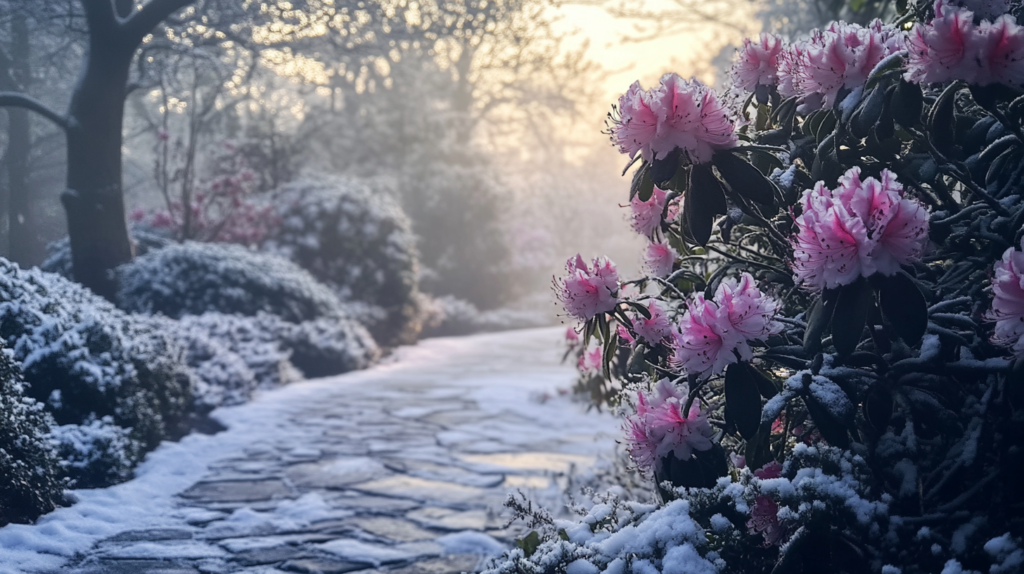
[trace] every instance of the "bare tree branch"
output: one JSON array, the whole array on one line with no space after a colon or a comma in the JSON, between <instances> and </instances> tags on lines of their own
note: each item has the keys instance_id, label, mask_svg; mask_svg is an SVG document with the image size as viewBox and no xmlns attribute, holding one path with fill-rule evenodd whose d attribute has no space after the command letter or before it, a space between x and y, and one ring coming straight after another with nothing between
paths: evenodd
<instances>
[{"instance_id":1,"label":"bare tree branch","mask_svg":"<svg viewBox=\"0 0 1024 574\"><path fill-rule=\"evenodd\" d=\"M145 36L150 33L164 20L179 10L194 2L194 0L150 0L139 10L135 12L121 22L121 29L126 41L135 46L140 44Z\"/></svg>"},{"instance_id":2,"label":"bare tree branch","mask_svg":"<svg viewBox=\"0 0 1024 574\"><path fill-rule=\"evenodd\" d=\"M0 107L17 107L27 109L35 112L48 119L62 129L67 130L68 126L67 118L41 102L25 94L13 92L0 92Z\"/></svg>"}]
</instances>

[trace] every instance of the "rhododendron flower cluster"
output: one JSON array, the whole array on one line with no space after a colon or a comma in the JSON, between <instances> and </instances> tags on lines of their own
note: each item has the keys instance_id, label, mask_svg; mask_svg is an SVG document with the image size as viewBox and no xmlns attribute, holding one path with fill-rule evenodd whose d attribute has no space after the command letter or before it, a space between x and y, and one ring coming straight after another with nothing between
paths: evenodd
<instances>
[{"instance_id":1,"label":"rhododendron flower cluster","mask_svg":"<svg viewBox=\"0 0 1024 574\"><path fill-rule=\"evenodd\" d=\"M581 255L568 259L566 267L568 273L566 277L554 280L554 289L557 297L569 314L582 321L586 321L601 313L613 310L618 301L616 296L619 286L618 272L615 266L609 259L602 257L593 260L592 267L588 267Z\"/></svg>"},{"instance_id":2,"label":"rhododendron flower cluster","mask_svg":"<svg viewBox=\"0 0 1024 574\"><path fill-rule=\"evenodd\" d=\"M832 23L826 30L814 30L809 39L795 43L784 51L779 58L778 78L780 94L784 97L798 96L804 109L812 110L833 105L842 88L851 89L863 86L874 67L886 57L903 49L903 33L897 29L875 20L868 27L842 22Z\"/></svg>"},{"instance_id":3,"label":"rhododendron flower cluster","mask_svg":"<svg viewBox=\"0 0 1024 574\"><path fill-rule=\"evenodd\" d=\"M738 56L731 69L730 74L736 86L747 91L755 91L758 86L775 86L778 82L779 60L784 48L783 39L775 34L761 33L758 39L744 38L743 45L738 51Z\"/></svg>"},{"instance_id":4,"label":"rhododendron flower cluster","mask_svg":"<svg viewBox=\"0 0 1024 574\"><path fill-rule=\"evenodd\" d=\"M860 277L868 277L874 274L893 275L904 265L918 258L926 245L928 234L928 211L917 199L905 197L903 188L892 172L883 169L880 180L873 178L861 180L859 167L853 167L842 176L835 190L828 190L821 181L811 190L806 191L802 199L803 212L796 220L798 231L793 240L793 265L797 280L812 291L833 288L852 283Z\"/></svg>"},{"instance_id":5,"label":"rhododendron flower cluster","mask_svg":"<svg viewBox=\"0 0 1024 574\"><path fill-rule=\"evenodd\" d=\"M647 342L651 344L656 344L672 336L673 332L672 325L665 311L663 310L662 305L652 302L646 307L651 316L649 319L638 313L632 320L632 326L635 333Z\"/></svg>"},{"instance_id":6,"label":"rhododendron flower cluster","mask_svg":"<svg viewBox=\"0 0 1024 574\"><path fill-rule=\"evenodd\" d=\"M688 461L695 451L705 451L712 448L711 436L714 432L696 400L685 415L683 411L688 396L665 378L655 385L651 393L640 392L637 396L636 413L625 420L625 429L627 437L627 447L631 457L638 468L645 472L652 473L660 470L662 458L671 453L679 460Z\"/></svg>"},{"instance_id":7,"label":"rhododendron flower cluster","mask_svg":"<svg viewBox=\"0 0 1024 574\"><path fill-rule=\"evenodd\" d=\"M1008 346L1019 356L1024 356L1024 252L1011 247L1003 255L1000 261L995 264L992 281L993 298L992 307L986 316L996 321L995 331L993 339L997 344Z\"/></svg>"},{"instance_id":8,"label":"rhododendron flower cluster","mask_svg":"<svg viewBox=\"0 0 1024 574\"><path fill-rule=\"evenodd\" d=\"M950 5L941 0L935 2L935 18L927 24L916 24L910 34L907 42L908 56L906 80L920 83L928 83L961 80L982 86L995 83L1017 86L1024 86L1024 29L1017 24L1013 16L1004 14L992 21L984 20L977 26L974 22L974 13L970 10Z\"/></svg>"},{"instance_id":9,"label":"rhododendron flower cluster","mask_svg":"<svg viewBox=\"0 0 1024 574\"><path fill-rule=\"evenodd\" d=\"M702 293L698 293L687 304L687 312L672 343L673 349L672 363L690 373L706 376L722 373L726 366L739 360L748 360L753 356L749 342L781 331L782 326L774 320L780 304L773 298L760 291L751 275L744 273L738 280L731 278L723 280L716 291L713 301L706 300Z\"/></svg>"},{"instance_id":10,"label":"rhododendron flower cluster","mask_svg":"<svg viewBox=\"0 0 1024 574\"><path fill-rule=\"evenodd\" d=\"M696 79L688 81L675 74L666 74L656 88L645 92L637 81L618 101L618 116L611 119L610 131L611 139L621 152L633 158L638 154L649 162L665 157L676 148L680 148L691 162L702 163L709 162L715 150L736 148L738 141L729 112L712 89Z\"/></svg>"},{"instance_id":11,"label":"rhododendron flower cluster","mask_svg":"<svg viewBox=\"0 0 1024 574\"><path fill-rule=\"evenodd\" d=\"M672 273L675 262L679 255L676 250L666 243L659 242L655 243L649 243L644 252L643 257L643 263L646 268L653 276L660 277L666 277Z\"/></svg>"},{"instance_id":12,"label":"rhododendron flower cluster","mask_svg":"<svg viewBox=\"0 0 1024 574\"><path fill-rule=\"evenodd\" d=\"M652 236L656 230L660 228L665 210L666 199L667 193L656 186L647 201L642 201L637 195L630 201L631 213L631 225L634 231L648 237Z\"/></svg>"},{"instance_id":13,"label":"rhododendron flower cluster","mask_svg":"<svg viewBox=\"0 0 1024 574\"><path fill-rule=\"evenodd\" d=\"M592 349L584 351L579 358L578 363L579 370L585 373L598 373L602 371L603 367L603 355L602 348L599 346Z\"/></svg>"},{"instance_id":14,"label":"rhododendron flower cluster","mask_svg":"<svg viewBox=\"0 0 1024 574\"><path fill-rule=\"evenodd\" d=\"M778 517L779 505L771 498L764 495L758 495L753 506L750 510L751 517L747 524L748 531L754 534L761 534L764 539L764 547L778 545L786 535L786 529L780 522ZM775 461L772 461L754 473L758 479L765 480L781 477L782 465Z\"/></svg>"}]
</instances>

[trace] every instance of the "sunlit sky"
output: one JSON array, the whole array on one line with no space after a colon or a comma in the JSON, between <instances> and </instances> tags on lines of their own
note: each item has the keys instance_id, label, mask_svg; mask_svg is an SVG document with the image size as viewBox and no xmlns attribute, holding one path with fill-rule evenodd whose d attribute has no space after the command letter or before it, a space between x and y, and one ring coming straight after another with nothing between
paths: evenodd
<instances>
[{"instance_id":1,"label":"sunlit sky","mask_svg":"<svg viewBox=\"0 0 1024 574\"><path fill-rule=\"evenodd\" d=\"M643 41L624 41L627 36L634 35L634 23L617 19L600 6L568 3L557 9L562 18L558 25L562 31L576 31L579 38L590 40L590 58L601 64L608 74L604 82L609 99L626 90L633 81L638 80L647 87L656 82L662 73L673 71L685 76L695 75L708 83L714 79L709 72L711 59L717 55L722 46L738 44L744 35L710 25L702 33L684 33ZM751 33L758 32L758 25L750 15L751 2L736 0L736 27ZM656 9L678 7L672 0L643 0L644 9Z\"/></svg>"}]
</instances>

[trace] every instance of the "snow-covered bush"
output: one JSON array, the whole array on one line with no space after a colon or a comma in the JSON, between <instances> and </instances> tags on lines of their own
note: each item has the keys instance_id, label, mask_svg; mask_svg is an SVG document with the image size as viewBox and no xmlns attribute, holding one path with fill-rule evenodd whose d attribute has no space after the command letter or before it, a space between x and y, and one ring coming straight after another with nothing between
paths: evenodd
<instances>
[{"instance_id":1,"label":"snow-covered bush","mask_svg":"<svg viewBox=\"0 0 1024 574\"><path fill-rule=\"evenodd\" d=\"M44 271L58 274L69 279L74 279L73 275L70 244L69 239L66 237L47 245L47 257L40 267ZM165 247L174 243L172 238L159 230L133 223L130 228L130 234L135 246L135 252L137 256L144 255L152 251Z\"/></svg>"},{"instance_id":2,"label":"snow-covered bush","mask_svg":"<svg viewBox=\"0 0 1024 574\"><path fill-rule=\"evenodd\" d=\"M132 429L117 425L110 414L99 418L90 416L83 424L70 424L53 427L52 436L57 445L57 455L66 474L71 477L71 485L77 488L93 488L102 487L122 482L131 478L133 468L141 459L144 453L140 442L131 436Z\"/></svg>"},{"instance_id":3,"label":"snow-covered bush","mask_svg":"<svg viewBox=\"0 0 1024 574\"><path fill-rule=\"evenodd\" d=\"M264 244L264 249L286 257L332 288L342 300L374 306L384 310L381 319L366 325L383 346L414 342L419 332L421 317L418 294L418 256L409 221L399 206L387 192L354 178L322 178L298 181L286 185L275 192L280 210L280 227Z\"/></svg>"},{"instance_id":4,"label":"snow-covered bush","mask_svg":"<svg viewBox=\"0 0 1024 574\"><path fill-rule=\"evenodd\" d=\"M185 432L186 420L192 406L192 389L195 384L194 375L185 362L184 351L172 334L151 318L124 313L90 291L59 276L34 269L25 271L9 261L0 259L0 336L13 354L30 386L27 390L28 395L42 402L60 425L91 425L108 417L114 426L130 430L128 438L133 444L125 449L132 462L166 438L175 438ZM72 479L81 479L77 486L99 486L76 472L80 465L68 468ZM120 446L123 440L93 442ZM88 454L86 458L101 458L105 456ZM111 454L112 459L124 458L121 454Z\"/></svg>"},{"instance_id":5,"label":"snow-covered bush","mask_svg":"<svg viewBox=\"0 0 1024 574\"><path fill-rule=\"evenodd\" d=\"M186 242L154 251L118 268L119 287L118 305L129 312L164 315L171 318L213 312L252 316L264 311L294 323L342 315L339 304L333 293L298 266L282 258L253 251L239 245Z\"/></svg>"},{"instance_id":6,"label":"snow-covered bush","mask_svg":"<svg viewBox=\"0 0 1024 574\"><path fill-rule=\"evenodd\" d=\"M42 404L24 395L27 385L22 379L20 371L7 350L0 343L0 527L12 522L21 523L30 522L62 503L64 486L56 452L48 436L55 423Z\"/></svg>"},{"instance_id":7,"label":"snow-covered bush","mask_svg":"<svg viewBox=\"0 0 1024 574\"><path fill-rule=\"evenodd\" d=\"M487 332L544 326L550 323L547 313L539 312L535 309L501 308L482 311L471 302L448 295L431 299L423 306L426 310L422 335L431 337L440 336L456 336L482 332Z\"/></svg>"},{"instance_id":8,"label":"snow-covered bush","mask_svg":"<svg viewBox=\"0 0 1024 574\"><path fill-rule=\"evenodd\" d=\"M214 313L187 315L180 319L181 334L188 341L193 367L201 377L206 372L215 368L215 377L206 381L224 381L209 392L225 393L219 401L215 396L205 399L212 404L233 404L245 401L255 386L272 387L306 377L328 376L367 367L379 357L379 349L365 328L349 319L338 317L298 323L290 323L270 314L262 313L252 317ZM204 356L216 357L217 364L208 364L211 360L201 361ZM248 372L239 372L243 366Z\"/></svg>"},{"instance_id":9,"label":"snow-covered bush","mask_svg":"<svg viewBox=\"0 0 1024 574\"><path fill-rule=\"evenodd\" d=\"M636 164L629 197L634 229L649 240L646 277L624 282L610 260L573 257L553 287L568 315L577 319L581 373L606 385L594 398L624 410L624 444L662 502L649 508L616 501L595 505L578 521L557 524L516 501L510 506L542 528L491 567L493 572L945 572L1013 572L1024 567L1024 524L1019 515L1024 498L1024 185L1024 30L1005 10L1019 10L1020 1L984 16L943 1L902 5L898 24L838 22L793 43L766 36L745 45L732 75L743 98L731 110L710 87L669 74L649 91L634 83L608 120L612 142Z\"/></svg>"}]
</instances>

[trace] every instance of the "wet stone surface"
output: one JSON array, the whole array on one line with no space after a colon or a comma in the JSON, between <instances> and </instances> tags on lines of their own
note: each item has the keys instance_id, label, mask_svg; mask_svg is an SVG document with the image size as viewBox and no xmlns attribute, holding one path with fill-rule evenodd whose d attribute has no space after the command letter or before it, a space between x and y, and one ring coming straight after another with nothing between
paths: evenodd
<instances>
[{"instance_id":1,"label":"wet stone surface","mask_svg":"<svg viewBox=\"0 0 1024 574\"><path fill-rule=\"evenodd\" d=\"M273 422L282 432L267 435L206 466L206 476L175 496L177 526L124 532L104 540L60 570L61 574L177 574L286 573L447 574L476 571L482 559L479 532L490 536L494 547L510 546L519 530L506 528L503 503L511 491L553 492L572 467L583 467L593 462L595 435L580 434L566 439L535 432L539 422L500 405L480 405L465 388L447 385L446 381L476 376L471 369L460 367L425 380L409 373L371 385L347 385L339 378L336 391L311 393L289 405L288 420ZM526 403L525 392L515 399Z\"/></svg>"}]
</instances>

